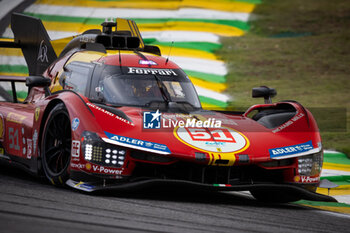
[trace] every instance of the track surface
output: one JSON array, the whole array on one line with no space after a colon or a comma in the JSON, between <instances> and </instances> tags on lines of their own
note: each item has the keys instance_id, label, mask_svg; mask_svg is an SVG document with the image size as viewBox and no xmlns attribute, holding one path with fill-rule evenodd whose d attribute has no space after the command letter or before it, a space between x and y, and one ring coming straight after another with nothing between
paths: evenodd
<instances>
[{"instance_id":1,"label":"track surface","mask_svg":"<svg viewBox=\"0 0 350 233\"><path fill-rule=\"evenodd\" d=\"M350 226L350 220L349 216L325 212L294 205L265 205L257 202L247 195L228 193L195 193L191 192L181 193L173 191L150 190L140 193L118 195L107 193L97 196L80 193L70 189L57 188L37 178L32 177L21 171L1 165L0 170L0 220L1 232L127 232L143 232L147 231L158 232L349 232Z\"/></svg>"}]
</instances>

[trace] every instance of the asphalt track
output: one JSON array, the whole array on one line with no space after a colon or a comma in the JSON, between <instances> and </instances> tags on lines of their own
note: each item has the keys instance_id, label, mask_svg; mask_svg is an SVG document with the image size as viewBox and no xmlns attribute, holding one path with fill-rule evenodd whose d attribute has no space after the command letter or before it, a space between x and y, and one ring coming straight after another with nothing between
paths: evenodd
<instances>
[{"instance_id":1,"label":"asphalt track","mask_svg":"<svg viewBox=\"0 0 350 233\"><path fill-rule=\"evenodd\" d=\"M312 209L296 205L270 205L259 203L248 195L232 193L212 193L178 192L174 190L161 190L157 189L140 191L136 193L126 193L122 194L106 193L98 195L91 195L78 192L74 190L54 187L45 181L28 175L20 170L0 165L0 232L110 232L247 232L349 232L350 226L350 216Z\"/></svg>"}]
</instances>

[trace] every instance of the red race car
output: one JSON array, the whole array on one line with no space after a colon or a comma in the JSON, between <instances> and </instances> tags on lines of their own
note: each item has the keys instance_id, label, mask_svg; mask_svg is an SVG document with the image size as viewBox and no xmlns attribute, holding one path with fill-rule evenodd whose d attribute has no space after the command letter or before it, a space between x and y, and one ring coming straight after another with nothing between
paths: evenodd
<instances>
[{"instance_id":1,"label":"red race car","mask_svg":"<svg viewBox=\"0 0 350 233\"><path fill-rule=\"evenodd\" d=\"M252 106L245 112L208 111L202 108L195 89L188 77L177 65L161 56L159 48L155 46L145 45L135 23L131 20L119 19L115 22L104 22L102 30L90 30L73 38L51 41L40 19L15 13L11 23L15 38L13 41L1 41L0 47L21 48L28 65L29 77L1 77L0 101L0 158L38 175L44 174L52 184L59 186L67 185L73 188L89 192L101 190L122 190L154 185L166 185L184 187L190 186L209 190L232 191L249 190L257 200L276 202L287 202L302 199L325 201L334 201L333 198L315 193L320 180L323 157L321 140L317 125L311 113L297 102L291 101L271 103L271 99L277 92L267 87L253 88L253 97L264 97L265 104ZM19 95L22 90L27 91L25 96Z\"/></svg>"}]
</instances>

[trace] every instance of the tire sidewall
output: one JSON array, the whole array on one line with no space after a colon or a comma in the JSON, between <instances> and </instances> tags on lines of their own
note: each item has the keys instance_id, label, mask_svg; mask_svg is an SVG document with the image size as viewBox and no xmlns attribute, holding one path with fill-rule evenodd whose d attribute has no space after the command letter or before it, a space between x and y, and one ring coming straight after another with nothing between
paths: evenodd
<instances>
[{"instance_id":1,"label":"tire sidewall","mask_svg":"<svg viewBox=\"0 0 350 233\"><path fill-rule=\"evenodd\" d=\"M65 184L66 180L70 179L69 178L69 166L71 157L69 156L68 162L63 170L57 174L55 174L49 169L47 163L46 165L45 145L48 126L50 125L52 121L55 116L62 113L66 115L69 122L70 122L70 120L68 112L64 104L60 103L55 106L50 112L46 120L43 131L42 135L41 144L41 155L42 167L45 175L50 182L55 185L61 186Z\"/></svg>"}]
</instances>

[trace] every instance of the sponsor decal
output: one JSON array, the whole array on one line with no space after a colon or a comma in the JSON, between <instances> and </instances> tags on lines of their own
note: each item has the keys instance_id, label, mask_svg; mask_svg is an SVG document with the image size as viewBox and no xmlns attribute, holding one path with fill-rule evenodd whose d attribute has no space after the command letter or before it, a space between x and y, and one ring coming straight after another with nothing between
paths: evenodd
<instances>
[{"instance_id":1,"label":"sponsor decal","mask_svg":"<svg viewBox=\"0 0 350 233\"><path fill-rule=\"evenodd\" d=\"M47 50L48 50L47 46L44 41L43 39L40 44L38 55L37 61L44 62L48 63Z\"/></svg>"},{"instance_id":2,"label":"sponsor decal","mask_svg":"<svg viewBox=\"0 0 350 233\"><path fill-rule=\"evenodd\" d=\"M79 118L74 118L72 121L72 130L75 131L78 127L80 123L80 122Z\"/></svg>"},{"instance_id":3,"label":"sponsor decal","mask_svg":"<svg viewBox=\"0 0 350 233\"><path fill-rule=\"evenodd\" d=\"M120 170L111 168L107 168L103 166L93 165L92 166L92 171L106 174L113 175L118 175L122 174L123 170Z\"/></svg>"},{"instance_id":4,"label":"sponsor decal","mask_svg":"<svg viewBox=\"0 0 350 233\"><path fill-rule=\"evenodd\" d=\"M71 163L71 168L82 169L84 169L86 166L87 165L81 164Z\"/></svg>"},{"instance_id":5,"label":"sponsor decal","mask_svg":"<svg viewBox=\"0 0 350 233\"><path fill-rule=\"evenodd\" d=\"M132 67L128 67L128 74L137 74L144 75L151 74L153 75L157 74L165 76L178 76L176 72L174 70L170 69L158 69L146 68Z\"/></svg>"},{"instance_id":6,"label":"sponsor decal","mask_svg":"<svg viewBox=\"0 0 350 233\"><path fill-rule=\"evenodd\" d=\"M300 119L305 116L304 113L297 113L292 119L286 122L278 127L271 132L276 133L281 131L286 128L290 126Z\"/></svg>"},{"instance_id":7,"label":"sponsor decal","mask_svg":"<svg viewBox=\"0 0 350 233\"><path fill-rule=\"evenodd\" d=\"M3 116L4 115L0 114L0 139L1 141L4 137L4 121Z\"/></svg>"},{"instance_id":8,"label":"sponsor decal","mask_svg":"<svg viewBox=\"0 0 350 233\"><path fill-rule=\"evenodd\" d=\"M84 164L71 162L71 168L82 169L91 170L92 166L90 163L88 163Z\"/></svg>"},{"instance_id":9,"label":"sponsor decal","mask_svg":"<svg viewBox=\"0 0 350 233\"><path fill-rule=\"evenodd\" d=\"M295 176L294 179L295 182L300 182L300 176Z\"/></svg>"},{"instance_id":10,"label":"sponsor decal","mask_svg":"<svg viewBox=\"0 0 350 233\"><path fill-rule=\"evenodd\" d=\"M112 113L108 111L93 104L89 103L87 103L87 105L95 109L104 113L121 121L130 125L134 126L135 125L131 122L127 120Z\"/></svg>"},{"instance_id":11,"label":"sponsor decal","mask_svg":"<svg viewBox=\"0 0 350 233\"><path fill-rule=\"evenodd\" d=\"M32 139L33 141L33 154L37 153L36 152L36 149L38 137L38 133L36 129L35 128Z\"/></svg>"},{"instance_id":12,"label":"sponsor decal","mask_svg":"<svg viewBox=\"0 0 350 233\"><path fill-rule=\"evenodd\" d=\"M163 115L158 110L155 112L143 112L143 128L146 129L174 128L177 127L184 128L195 127L202 128L200 127L211 128L221 128L222 123L221 120L217 120L213 118L206 119L207 118L201 117L205 119L200 120L197 116L189 115Z\"/></svg>"},{"instance_id":13,"label":"sponsor decal","mask_svg":"<svg viewBox=\"0 0 350 233\"><path fill-rule=\"evenodd\" d=\"M27 159L31 159L33 151L33 140L31 139L27 139Z\"/></svg>"},{"instance_id":14,"label":"sponsor decal","mask_svg":"<svg viewBox=\"0 0 350 233\"><path fill-rule=\"evenodd\" d=\"M79 37L79 41L83 43L95 43L95 38L84 35L82 35Z\"/></svg>"},{"instance_id":15,"label":"sponsor decal","mask_svg":"<svg viewBox=\"0 0 350 233\"><path fill-rule=\"evenodd\" d=\"M174 134L177 139L191 147L199 150L207 152L236 153L240 152L248 148L249 144L249 140L241 133L237 131L230 128L225 127L217 128L204 128L186 127L182 128L178 127L174 129Z\"/></svg>"},{"instance_id":16,"label":"sponsor decal","mask_svg":"<svg viewBox=\"0 0 350 233\"><path fill-rule=\"evenodd\" d=\"M117 135L112 134L105 131L106 136L112 141L117 142L118 145L134 148L147 151L165 154L167 154L171 153L169 149L166 145L147 141L142 140L123 136Z\"/></svg>"},{"instance_id":17,"label":"sponsor decal","mask_svg":"<svg viewBox=\"0 0 350 233\"><path fill-rule=\"evenodd\" d=\"M91 191L96 187L90 184L86 183L85 183L81 181L73 186L75 187L75 188L87 191Z\"/></svg>"},{"instance_id":18,"label":"sponsor decal","mask_svg":"<svg viewBox=\"0 0 350 233\"><path fill-rule=\"evenodd\" d=\"M313 145L311 140L309 141L301 144L283 147L271 149L269 149L270 157L273 158L284 156L288 156L297 154L310 151L310 150L314 149Z\"/></svg>"},{"instance_id":19,"label":"sponsor decal","mask_svg":"<svg viewBox=\"0 0 350 233\"><path fill-rule=\"evenodd\" d=\"M80 141L76 140L73 140L72 142L71 155L72 157L76 157L79 158L80 154Z\"/></svg>"},{"instance_id":20,"label":"sponsor decal","mask_svg":"<svg viewBox=\"0 0 350 233\"><path fill-rule=\"evenodd\" d=\"M20 135L18 128L8 127L8 139L9 149L16 150L16 151L20 151L21 149L20 141L19 137L20 139L19 133Z\"/></svg>"},{"instance_id":21,"label":"sponsor decal","mask_svg":"<svg viewBox=\"0 0 350 233\"><path fill-rule=\"evenodd\" d=\"M38 121L40 113L40 109L38 106L35 110L35 121Z\"/></svg>"},{"instance_id":22,"label":"sponsor decal","mask_svg":"<svg viewBox=\"0 0 350 233\"><path fill-rule=\"evenodd\" d=\"M67 183L69 185L72 187L89 192L93 191L95 188L95 186L84 182L82 181L78 182L70 180L68 180Z\"/></svg>"},{"instance_id":23,"label":"sponsor decal","mask_svg":"<svg viewBox=\"0 0 350 233\"><path fill-rule=\"evenodd\" d=\"M10 112L7 116L6 120L8 121L6 122L12 122L16 123L21 124L26 117L26 116L21 115L16 113Z\"/></svg>"},{"instance_id":24,"label":"sponsor decal","mask_svg":"<svg viewBox=\"0 0 350 233\"><path fill-rule=\"evenodd\" d=\"M306 176L295 176L294 179L294 181L300 183L300 182L303 183L318 183L320 181L320 177L318 176L314 177Z\"/></svg>"},{"instance_id":25,"label":"sponsor decal","mask_svg":"<svg viewBox=\"0 0 350 233\"><path fill-rule=\"evenodd\" d=\"M139 64L144 65L159 65L157 63L151 60L139 60Z\"/></svg>"}]
</instances>

